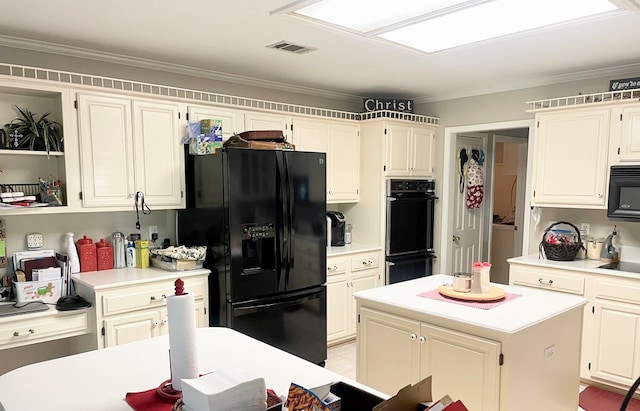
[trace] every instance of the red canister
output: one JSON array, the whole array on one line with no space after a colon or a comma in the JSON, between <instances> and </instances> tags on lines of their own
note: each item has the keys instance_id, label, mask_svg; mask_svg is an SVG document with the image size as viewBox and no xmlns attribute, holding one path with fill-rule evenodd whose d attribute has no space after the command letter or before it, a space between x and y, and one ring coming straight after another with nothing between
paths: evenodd
<instances>
[{"instance_id":1,"label":"red canister","mask_svg":"<svg viewBox=\"0 0 640 411\"><path fill-rule=\"evenodd\" d=\"M80 272L97 271L97 265L96 244L94 244L92 239L85 236L77 241L77 246L80 263Z\"/></svg>"},{"instance_id":2,"label":"red canister","mask_svg":"<svg viewBox=\"0 0 640 411\"><path fill-rule=\"evenodd\" d=\"M113 269L114 264L113 253L113 249L110 244L102 239L96 243L97 259L97 270L104 270Z\"/></svg>"}]
</instances>

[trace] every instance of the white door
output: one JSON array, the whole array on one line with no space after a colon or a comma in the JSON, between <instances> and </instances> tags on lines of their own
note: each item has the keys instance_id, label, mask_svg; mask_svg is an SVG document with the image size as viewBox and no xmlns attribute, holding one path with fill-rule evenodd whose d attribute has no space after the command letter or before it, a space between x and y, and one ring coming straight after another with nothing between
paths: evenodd
<instances>
[{"instance_id":1,"label":"white door","mask_svg":"<svg viewBox=\"0 0 640 411\"><path fill-rule=\"evenodd\" d=\"M482 248L483 221L484 209L486 206L486 197L482 202L479 208L472 209L468 209L466 205L466 177L462 182L460 178L459 161L452 162L455 169L455 173L450 174L456 178L452 178L448 183L456 187L454 189L453 208L454 212L453 217L453 235L451 239L453 260L453 268L454 272L470 272L472 262L481 260L483 247ZM485 142L482 138L458 136L456 140L456 155L463 146L468 152L471 159L471 148L484 149Z\"/></svg>"}]
</instances>

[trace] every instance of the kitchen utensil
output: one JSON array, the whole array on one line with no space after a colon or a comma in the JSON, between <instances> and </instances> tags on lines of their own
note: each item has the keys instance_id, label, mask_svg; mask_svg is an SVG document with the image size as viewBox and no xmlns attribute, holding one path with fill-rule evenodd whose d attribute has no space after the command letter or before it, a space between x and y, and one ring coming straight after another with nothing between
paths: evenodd
<instances>
[{"instance_id":1,"label":"kitchen utensil","mask_svg":"<svg viewBox=\"0 0 640 411\"><path fill-rule=\"evenodd\" d=\"M615 235L617 235L616 227L614 224L614 228L612 233L606 237L601 251L600 256L601 261L606 262L611 262L615 260L616 256L616 249L613 244Z\"/></svg>"},{"instance_id":2,"label":"kitchen utensil","mask_svg":"<svg viewBox=\"0 0 640 411\"><path fill-rule=\"evenodd\" d=\"M601 252L602 252L603 245L605 238L590 238L586 243L586 258L592 260L596 260L600 259Z\"/></svg>"}]
</instances>

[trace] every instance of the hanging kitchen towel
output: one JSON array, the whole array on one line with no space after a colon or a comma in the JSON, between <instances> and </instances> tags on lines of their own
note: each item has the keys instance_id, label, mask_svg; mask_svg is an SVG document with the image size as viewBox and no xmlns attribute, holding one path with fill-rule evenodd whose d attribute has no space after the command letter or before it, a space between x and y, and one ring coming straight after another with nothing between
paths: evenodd
<instances>
[{"instance_id":1,"label":"hanging kitchen towel","mask_svg":"<svg viewBox=\"0 0 640 411\"><path fill-rule=\"evenodd\" d=\"M458 167L459 175L459 185L460 193L464 193L465 183L465 175L466 165L468 158L467 152L465 147L460 147L457 152Z\"/></svg>"},{"instance_id":2,"label":"hanging kitchen towel","mask_svg":"<svg viewBox=\"0 0 640 411\"><path fill-rule=\"evenodd\" d=\"M481 168L475 159L472 158L468 160L466 167L466 205L468 209L479 208L482 202L484 189L483 184L483 174Z\"/></svg>"}]
</instances>

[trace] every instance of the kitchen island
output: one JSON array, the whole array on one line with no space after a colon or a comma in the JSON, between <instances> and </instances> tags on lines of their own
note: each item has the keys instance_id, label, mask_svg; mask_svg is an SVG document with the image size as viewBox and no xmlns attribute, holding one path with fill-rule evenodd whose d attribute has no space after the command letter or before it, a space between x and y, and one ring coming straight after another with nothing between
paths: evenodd
<instances>
[{"instance_id":1,"label":"kitchen island","mask_svg":"<svg viewBox=\"0 0 640 411\"><path fill-rule=\"evenodd\" d=\"M441 285L453 281L449 275L434 275L429 277L408 281L356 293L358 319L357 332L357 381L391 395L402 387L432 374L434 398L447 394L461 399L470 410L479 411L576 410L578 405L581 336L583 308L587 300L581 296L563 294L530 288L492 284L506 291L507 295L503 303L488 309L479 308L475 305L444 301L439 296L423 297L417 295L435 290Z\"/></svg>"}]
</instances>

